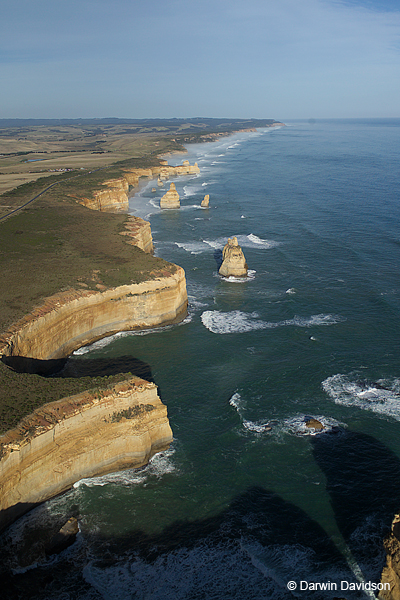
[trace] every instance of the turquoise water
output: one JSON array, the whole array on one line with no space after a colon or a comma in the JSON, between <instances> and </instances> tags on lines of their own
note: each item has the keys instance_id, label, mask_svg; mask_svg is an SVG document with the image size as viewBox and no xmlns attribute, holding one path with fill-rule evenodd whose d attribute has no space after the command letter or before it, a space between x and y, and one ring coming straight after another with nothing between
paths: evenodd
<instances>
[{"instance_id":1,"label":"turquoise water","mask_svg":"<svg viewBox=\"0 0 400 600\"><path fill-rule=\"evenodd\" d=\"M169 164L198 160L201 175L174 179L181 201L181 210L159 211L159 197L165 192L150 182L130 202L131 213L150 219L157 255L182 266L186 272L190 312L182 324L138 334L123 334L96 343L72 355L67 369L78 372L97 364L110 367L137 359L159 387L160 396L167 407L175 441L169 450L154 457L146 468L79 482L73 490L32 512L9 531L16 549L25 530L46 525L75 511L82 517L78 542L59 558L43 562L23 576L39 581L50 573L53 580L32 598L56 598L61 588L66 598L105 599L224 599L374 597L368 592L340 592L340 580L378 582L384 559L382 541L394 512L400 508L400 366L399 362L400 264L400 120L291 122L285 127L236 134L213 143L190 146L188 155L169 157ZM217 275L221 250L228 237L237 236L250 269L247 280L226 280ZM287 591L289 581L337 582L339 592ZM326 430L319 434L305 426L307 416L322 421ZM198 206L206 193L210 194L209 210ZM15 556L9 564L17 569Z\"/></svg>"}]
</instances>

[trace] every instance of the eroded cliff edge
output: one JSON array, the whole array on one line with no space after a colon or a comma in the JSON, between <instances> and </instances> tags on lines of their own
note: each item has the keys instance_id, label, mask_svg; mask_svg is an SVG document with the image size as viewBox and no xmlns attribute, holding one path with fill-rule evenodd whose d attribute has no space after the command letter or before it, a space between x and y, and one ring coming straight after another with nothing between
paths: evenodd
<instances>
[{"instance_id":1,"label":"eroded cliff edge","mask_svg":"<svg viewBox=\"0 0 400 600\"><path fill-rule=\"evenodd\" d=\"M18 427L0 437L1 476L0 497L0 530L38 503L50 498L68 489L79 479L123 469L142 466L155 453L166 448L172 440L172 434L167 415L167 410L158 396L156 386L138 377L133 377L106 389L85 392L59 401L46 404L21 421Z\"/></svg>"},{"instance_id":2,"label":"eroded cliff edge","mask_svg":"<svg viewBox=\"0 0 400 600\"><path fill-rule=\"evenodd\" d=\"M98 210L102 212L127 212L129 205L128 195L130 188L137 188L140 178L147 178L152 179L156 178L160 181L166 180L173 176L188 175L197 175L200 171L197 163L191 166L187 160L183 161L182 165L174 166L169 166L166 160L161 160L160 165L147 168L139 168L123 169L124 173L122 177L107 180L102 183L102 189L93 190L92 194L87 196L78 196L71 194L82 205L93 210Z\"/></svg>"},{"instance_id":3,"label":"eroded cliff edge","mask_svg":"<svg viewBox=\"0 0 400 600\"><path fill-rule=\"evenodd\" d=\"M125 285L101 291L87 290L72 290L54 295L28 315L10 327L8 331L0 335L0 354L8 357L15 356L43 360L51 360L65 357L78 348L103 337L118 332L164 325L183 318L187 309L187 297L185 273L181 267L176 266L175 270L138 284Z\"/></svg>"}]
</instances>

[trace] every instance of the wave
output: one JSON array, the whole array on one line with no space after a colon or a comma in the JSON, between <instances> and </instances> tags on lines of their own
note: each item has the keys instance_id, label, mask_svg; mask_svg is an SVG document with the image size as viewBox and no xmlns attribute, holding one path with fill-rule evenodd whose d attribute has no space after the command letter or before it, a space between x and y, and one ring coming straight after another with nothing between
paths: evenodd
<instances>
[{"instance_id":1,"label":"wave","mask_svg":"<svg viewBox=\"0 0 400 600\"><path fill-rule=\"evenodd\" d=\"M308 318L296 316L292 319L279 322L267 322L259 319L259 315L255 312L251 313L245 313L238 310L229 312L215 311L205 311L201 316L201 321L206 328L213 333L218 334L241 333L258 330L270 329L285 326L309 327L316 326L329 326L340 322L345 319L337 315L324 314L314 315Z\"/></svg>"},{"instance_id":2,"label":"wave","mask_svg":"<svg viewBox=\"0 0 400 600\"><path fill-rule=\"evenodd\" d=\"M172 458L175 452L174 448L171 447L167 450L156 454L151 458L146 466L140 469L130 469L123 471L111 473L100 477L85 478L80 480L73 485L74 490L82 486L91 487L103 486L111 484L115 484L119 486L129 486L143 484L151 477L159 479L165 475L173 472L177 473L179 472L173 462Z\"/></svg>"},{"instance_id":3,"label":"wave","mask_svg":"<svg viewBox=\"0 0 400 600\"><path fill-rule=\"evenodd\" d=\"M183 187L184 195L185 197L189 197L192 196L201 191L202 185L187 185Z\"/></svg>"},{"instance_id":4,"label":"wave","mask_svg":"<svg viewBox=\"0 0 400 600\"><path fill-rule=\"evenodd\" d=\"M86 354L94 350L97 350L103 348L112 343L117 339L121 337L136 336L143 336L168 331L172 328L182 326L192 321L192 317L189 313L181 322L168 325L161 325L157 327L139 330L129 331L122 331L87 345L80 348L73 352L71 356L77 356Z\"/></svg>"},{"instance_id":5,"label":"wave","mask_svg":"<svg viewBox=\"0 0 400 600\"><path fill-rule=\"evenodd\" d=\"M200 254L204 252L204 246L203 242L191 242L185 243L175 242L175 245L184 250L191 253L192 254Z\"/></svg>"},{"instance_id":6,"label":"wave","mask_svg":"<svg viewBox=\"0 0 400 600\"><path fill-rule=\"evenodd\" d=\"M249 281L254 280L256 272L255 270L251 270L249 269L247 273L247 276L242 277L228 276L223 276L219 274L218 273L218 277L224 280L235 283L243 283Z\"/></svg>"},{"instance_id":7,"label":"wave","mask_svg":"<svg viewBox=\"0 0 400 600\"><path fill-rule=\"evenodd\" d=\"M380 379L374 382L367 382L356 376L358 375L354 373L349 375L339 374L333 375L322 382L322 386L325 391L336 404L358 408L396 419L400 422L400 379L391 379L393 380Z\"/></svg>"},{"instance_id":8,"label":"wave","mask_svg":"<svg viewBox=\"0 0 400 600\"><path fill-rule=\"evenodd\" d=\"M274 430L280 433L298 436L312 436L320 434L323 432L328 432L345 427L345 424L333 418L322 415L297 414L297 415L287 418L277 422L273 421L271 424ZM323 425L323 430L312 427L309 427L305 424L311 419L314 419Z\"/></svg>"},{"instance_id":9,"label":"wave","mask_svg":"<svg viewBox=\"0 0 400 600\"><path fill-rule=\"evenodd\" d=\"M247 237L253 244L270 247L272 247L271 244L275 246L275 245L279 244L277 242L273 242L269 240L263 239L254 234L250 233Z\"/></svg>"},{"instance_id":10,"label":"wave","mask_svg":"<svg viewBox=\"0 0 400 600\"><path fill-rule=\"evenodd\" d=\"M259 434L269 432L276 437L280 438L284 435L307 436L313 436L324 432L328 432L341 429L346 425L333 418L322 415L313 415L299 414L283 419L263 419L256 421L252 421L244 418L244 414L247 404L239 392L235 392L229 400L229 404L235 408L242 422L243 428L249 432ZM314 419L322 424L323 429L319 429L315 427L309 427L305 424L312 419Z\"/></svg>"}]
</instances>

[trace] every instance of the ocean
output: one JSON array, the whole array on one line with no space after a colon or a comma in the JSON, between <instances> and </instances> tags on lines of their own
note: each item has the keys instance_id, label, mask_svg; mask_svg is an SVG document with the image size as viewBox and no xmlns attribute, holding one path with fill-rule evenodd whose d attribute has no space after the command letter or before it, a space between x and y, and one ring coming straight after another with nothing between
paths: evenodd
<instances>
[{"instance_id":1,"label":"ocean","mask_svg":"<svg viewBox=\"0 0 400 600\"><path fill-rule=\"evenodd\" d=\"M373 592L352 590L349 584L378 583L385 558L382 541L400 504L400 119L288 121L286 126L239 133L208 143L189 145L187 154L168 156L169 164L198 161L201 175L173 179L182 202L180 210L159 210L159 200L165 190L148 181L130 201L130 213L150 220L156 254L185 268L190 308L184 322L163 328L113 336L76 351L69 359L69 369L82 372L96 365L137 365L157 384L162 401L166 404L174 437L170 450L155 455L146 467L78 482L71 491L40 506L13 525L0 539L7 564L32 599L133 600L284 600L292 598L375 598ZM33 539L73 513L81 517L77 542L54 559L32 558ZM222 279L218 274L221 250L231 236L236 236L250 268L247 279ZM308 418L318 419L325 428L320 432L306 427ZM205 194L210 194L210 208L199 207ZM327 584L324 591L309 584Z\"/></svg>"}]
</instances>

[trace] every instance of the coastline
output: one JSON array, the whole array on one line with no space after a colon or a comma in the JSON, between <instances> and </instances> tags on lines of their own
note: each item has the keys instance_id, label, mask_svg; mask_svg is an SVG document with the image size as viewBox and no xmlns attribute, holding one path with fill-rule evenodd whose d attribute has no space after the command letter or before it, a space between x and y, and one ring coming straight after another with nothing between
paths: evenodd
<instances>
[{"instance_id":1,"label":"coastline","mask_svg":"<svg viewBox=\"0 0 400 600\"><path fill-rule=\"evenodd\" d=\"M101 283L94 284L97 289L71 289L46 298L45 302L13 324L0 337L0 352L8 364L18 363L19 368L26 372L35 372L38 363L61 360L80 347L120 331L165 325L185 318L187 307L187 298L185 274L181 267L170 265L167 271L150 271L151 278L136 284L110 287ZM172 176L195 174L199 172L198 165L190 166L187 160L181 165L171 167L163 159L158 167L125 169L123 178L106 180L102 184L107 190L97 190L89 197L79 197L69 194L75 201L96 212L121 212L127 209L129 192L139 187L139 180L144 177L167 180ZM125 241L140 248L149 255L152 251L152 241L149 223L130 215L124 222L125 231L119 231L120 235L126 236ZM116 459L105 471L101 463L93 464L91 469L75 473L73 482L84 476L91 476L121 468L127 468L126 462L121 463ZM31 421L30 432L34 426L32 452L42 435L49 436L48 432L36 426L34 415L40 408L24 418ZM56 491L49 488L47 492L39 493L40 501L47 499L72 485L69 477L62 482L58 482ZM4 519L7 525L22 512L3 502L1 509L14 517ZM24 505L23 513L31 503L29 493L24 499L24 492L19 491L17 504ZM7 469L2 457L0 464L2 480ZM172 433L167 444L165 436L161 436L161 445L166 448L172 439ZM203 139L204 142L214 141L224 134L215 134L213 139ZM1 438L5 439L12 434L9 430ZM21 466L17 469L23 482ZM106 432L109 424L99 429ZM69 421L65 414L61 420ZM158 447L156 440L151 448ZM146 453L147 458L151 455L151 450ZM19 451L14 455L23 457Z\"/></svg>"}]
</instances>

